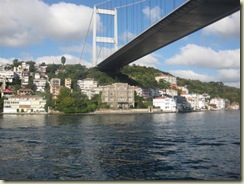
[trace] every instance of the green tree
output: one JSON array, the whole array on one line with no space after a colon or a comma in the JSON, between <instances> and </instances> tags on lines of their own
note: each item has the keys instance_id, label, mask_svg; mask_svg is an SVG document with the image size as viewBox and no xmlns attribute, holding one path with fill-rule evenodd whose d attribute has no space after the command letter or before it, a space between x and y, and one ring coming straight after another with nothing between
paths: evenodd
<instances>
[{"instance_id":1,"label":"green tree","mask_svg":"<svg viewBox=\"0 0 244 184\"><path fill-rule=\"evenodd\" d=\"M165 81L166 80L160 79L158 83L158 87L161 89L166 89L170 88L171 84L170 86L170 83Z\"/></svg>"},{"instance_id":2,"label":"green tree","mask_svg":"<svg viewBox=\"0 0 244 184\"><path fill-rule=\"evenodd\" d=\"M66 61L66 59L63 55L61 58L61 63L64 65Z\"/></svg>"},{"instance_id":3,"label":"green tree","mask_svg":"<svg viewBox=\"0 0 244 184\"><path fill-rule=\"evenodd\" d=\"M20 63L19 63L18 59L14 59L13 62L13 67L18 67Z\"/></svg>"},{"instance_id":4,"label":"green tree","mask_svg":"<svg viewBox=\"0 0 244 184\"><path fill-rule=\"evenodd\" d=\"M27 61L26 64L29 64L30 68L29 66L29 71L32 72L36 72L35 63L34 61Z\"/></svg>"}]
</instances>

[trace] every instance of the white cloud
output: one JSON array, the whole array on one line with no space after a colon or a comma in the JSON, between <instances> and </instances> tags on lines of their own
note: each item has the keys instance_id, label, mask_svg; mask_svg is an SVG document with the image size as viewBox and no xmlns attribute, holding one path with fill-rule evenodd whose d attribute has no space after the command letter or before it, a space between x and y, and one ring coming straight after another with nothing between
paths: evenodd
<instances>
[{"instance_id":1,"label":"white cloud","mask_svg":"<svg viewBox=\"0 0 244 184\"><path fill-rule=\"evenodd\" d=\"M129 31L125 32L119 37L120 41L121 41L125 43L130 41L136 37L138 35L134 34L136 33L128 32Z\"/></svg>"},{"instance_id":2,"label":"white cloud","mask_svg":"<svg viewBox=\"0 0 244 184\"><path fill-rule=\"evenodd\" d=\"M221 81L222 82L226 85L240 88L240 72L239 70L231 69L225 69L223 70L217 70L215 75L213 76L211 76L207 74L200 74L195 72L191 70L170 70L169 73L181 78L195 80L199 80L203 82L217 81Z\"/></svg>"},{"instance_id":3,"label":"white cloud","mask_svg":"<svg viewBox=\"0 0 244 184\"><path fill-rule=\"evenodd\" d=\"M32 59L32 61L34 61L38 64L42 64L40 63L45 62L47 64L61 64L61 57L64 56L66 59L66 63L64 64L79 64L87 66L88 68L92 66L92 63L89 62L83 59L81 61L80 58L67 54L63 54L65 55L54 56L45 56L39 57L35 59ZM6 65L7 64L12 64L12 63L14 59L18 59L20 61L28 61L22 58L1 58L0 56L0 64Z\"/></svg>"},{"instance_id":4,"label":"white cloud","mask_svg":"<svg viewBox=\"0 0 244 184\"><path fill-rule=\"evenodd\" d=\"M219 81L229 82L231 83L235 82L240 81L240 70L236 69L224 69L222 70L218 70L218 74L217 77Z\"/></svg>"},{"instance_id":5,"label":"white cloud","mask_svg":"<svg viewBox=\"0 0 244 184\"><path fill-rule=\"evenodd\" d=\"M0 56L0 64L4 65L9 64L13 64L13 62L11 62L15 59L18 59L16 58L1 58Z\"/></svg>"},{"instance_id":6,"label":"white cloud","mask_svg":"<svg viewBox=\"0 0 244 184\"><path fill-rule=\"evenodd\" d=\"M0 15L0 45L5 46L20 46L38 43L42 42L45 38L60 40L74 40L78 39L85 38L89 24L93 9L85 6L72 4L68 3L62 3L54 4L50 6L39 0L31 0L33 1L25 0L12 1L6 0L1 0Z\"/></svg>"},{"instance_id":7,"label":"white cloud","mask_svg":"<svg viewBox=\"0 0 244 184\"><path fill-rule=\"evenodd\" d=\"M213 24L203 29L203 34L208 35L213 34L222 38L233 38L231 37L239 38L240 36L240 11L237 12Z\"/></svg>"},{"instance_id":8,"label":"white cloud","mask_svg":"<svg viewBox=\"0 0 244 184\"><path fill-rule=\"evenodd\" d=\"M61 64L61 57L63 56L67 59L66 60L65 64L79 64L84 65L88 67L91 67L92 65L91 63L84 60L79 61L81 60L79 58L68 54L63 54L65 55L56 56L45 56L36 58L35 62L41 64L43 62L47 64Z\"/></svg>"},{"instance_id":9,"label":"white cloud","mask_svg":"<svg viewBox=\"0 0 244 184\"><path fill-rule=\"evenodd\" d=\"M240 49L230 50L224 50L216 51L210 48L200 46L192 44L189 44L181 48L180 53L166 60L166 64L173 65L185 65L201 67L208 68L223 69L236 68L234 69L240 68Z\"/></svg>"},{"instance_id":10,"label":"white cloud","mask_svg":"<svg viewBox=\"0 0 244 184\"><path fill-rule=\"evenodd\" d=\"M161 10L159 6L156 6L150 9L147 5L147 7L145 7L142 11L144 15L145 15L147 19L149 19L151 23L153 23L159 20L161 16Z\"/></svg>"},{"instance_id":11,"label":"white cloud","mask_svg":"<svg viewBox=\"0 0 244 184\"><path fill-rule=\"evenodd\" d=\"M130 65L134 64L142 66L150 67L159 68L157 67L160 63L157 58L158 56L159 55L157 55L151 54L147 55L137 60Z\"/></svg>"},{"instance_id":12,"label":"white cloud","mask_svg":"<svg viewBox=\"0 0 244 184\"><path fill-rule=\"evenodd\" d=\"M199 80L204 82L215 81L216 81L216 78L210 76L206 74L200 74L195 72L191 70L171 70L168 72L178 77L186 79Z\"/></svg>"},{"instance_id":13,"label":"white cloud","mask_svg":"<svg viewBox=\"0 0 244 184\"><path fill-rule=\"evenodd\" d=\"M92 52L92 46L90 44L86 44L84 48L84 45L82 44L78 45L76 45L61 47L60 48L61 51L66 53L69 52L81 53L83 49L83 53L87 53L91 54Z\"/></svg>"},{"instance_id":14,"label":"white cloud","mask_svg":"<svg viewBox=\"0 0 244 184\"><path fill-rule=\"evenodd\" d=\"M80 5L80 6L74 4L66 3L62 2L58 4L54 4L50 7L49 8L50 16L48 24L46 24L47 34L52 38L58 39L58 40L62 39L73 40L81 38L85 38L87 30L89 26L89 24L93 9L90 8L85 6Z\"/></svg>"}]
</instances>

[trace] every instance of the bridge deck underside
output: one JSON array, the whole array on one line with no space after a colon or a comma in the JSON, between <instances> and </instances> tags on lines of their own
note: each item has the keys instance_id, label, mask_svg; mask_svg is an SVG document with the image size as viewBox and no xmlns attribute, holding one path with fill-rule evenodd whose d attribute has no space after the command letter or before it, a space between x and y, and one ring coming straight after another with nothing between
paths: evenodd
<instances>
[{"instance_id":1,"label":"bridge deck underside","mask_svg":"<svg viewBox=\"0 0 244 184\"><path fill-rule=\"evenodd\" d=\"M97 66L100 70L117 71L124 66L138 59L163 47L183 37L188 35L225 17L239 10L240 8L240 0L190 0L170 14L155 24L124 46L100 63Z\"/></svg>"}]
</instances>

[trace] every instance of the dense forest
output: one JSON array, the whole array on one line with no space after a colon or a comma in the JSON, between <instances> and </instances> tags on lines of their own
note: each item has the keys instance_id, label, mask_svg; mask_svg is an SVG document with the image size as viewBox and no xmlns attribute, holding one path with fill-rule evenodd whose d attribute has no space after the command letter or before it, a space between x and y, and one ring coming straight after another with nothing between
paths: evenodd
<instances>
[{"instance_id":1,"label":"dense forest","mask_svg":"<svg viewBox=\"0 0 244 184\"><path fill-rule=\"evenodd\" d=\"M49 80L52 78L61 78L61 85L64 85L65 78L72 78L72 91L63 88L57 100L52 100L52 96L49 92L49 84L46 85L45 93L37 93L45 97L47 101L46 108L50 107L57 110L68 113L73 112L90 112L100 108L106 107L106 105L101 103L101 94L96 96L90 100L84 95L80 93L79 87L77 84L77 80L81 80L87 78L94 78L98 83L98 85L109 85L118 82L123 82L131 85L149 88L149 87L154 88L165 89L170 88L170 84L162 80L158 82L154 78L161 74L170 74L151 67L132 65L126 66L121 69L120 73L114 74L110 74L100 71L96 68L88 68L79 64L75 65L64 65L65 61L63 59L62 64L51 64L47 65L46 76ZM226 86L221 82L202 82L198 80L193 80L178 78L177 76L177 86L187 86L190 93L200 93L198 94L208 93L212 98L219 97L227 99L231 102L240 102L240 89L238 88ZM152 98L145 101L140 97L135 94L136 108L147 108L148 105L152 105ZM9 86L16 91L21 88L20 81L18 78ZM35 92L35 86L33 83L33 74L30 78L27 88L31 88ZM31 73L38 72L38 69L34 67L35 62L29 61ZM8 65L8 69L21 63L14 60L13 65ZM0 106L3 107L3 99L0 99ZM45 66L45 63L41 64Z\"/></svg>"}]
</instances>

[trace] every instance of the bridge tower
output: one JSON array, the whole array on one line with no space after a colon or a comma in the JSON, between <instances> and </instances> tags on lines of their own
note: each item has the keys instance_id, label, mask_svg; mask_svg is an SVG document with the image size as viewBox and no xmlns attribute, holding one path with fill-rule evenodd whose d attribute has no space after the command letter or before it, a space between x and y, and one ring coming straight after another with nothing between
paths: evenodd
<instances>
[{"instance_id":1,"label":"bridge tower","mask_svg":"<svg viewBox=\"0 0 244 184\"><path fill-rule=\"evenodd\" d=\"M114 44L114 48L116 52L118 49L118 24L117 13L117 9L115 8L114 10L106 9L96 8L98 7L94 6L93 31L93 67L97 66L97 44L98 42L105 43L109 43ZM101 37L97 36L97 18L98 14L102 14L107 15L114 16L114 24L113 37Z\"/></svg>"}]
</instances>

